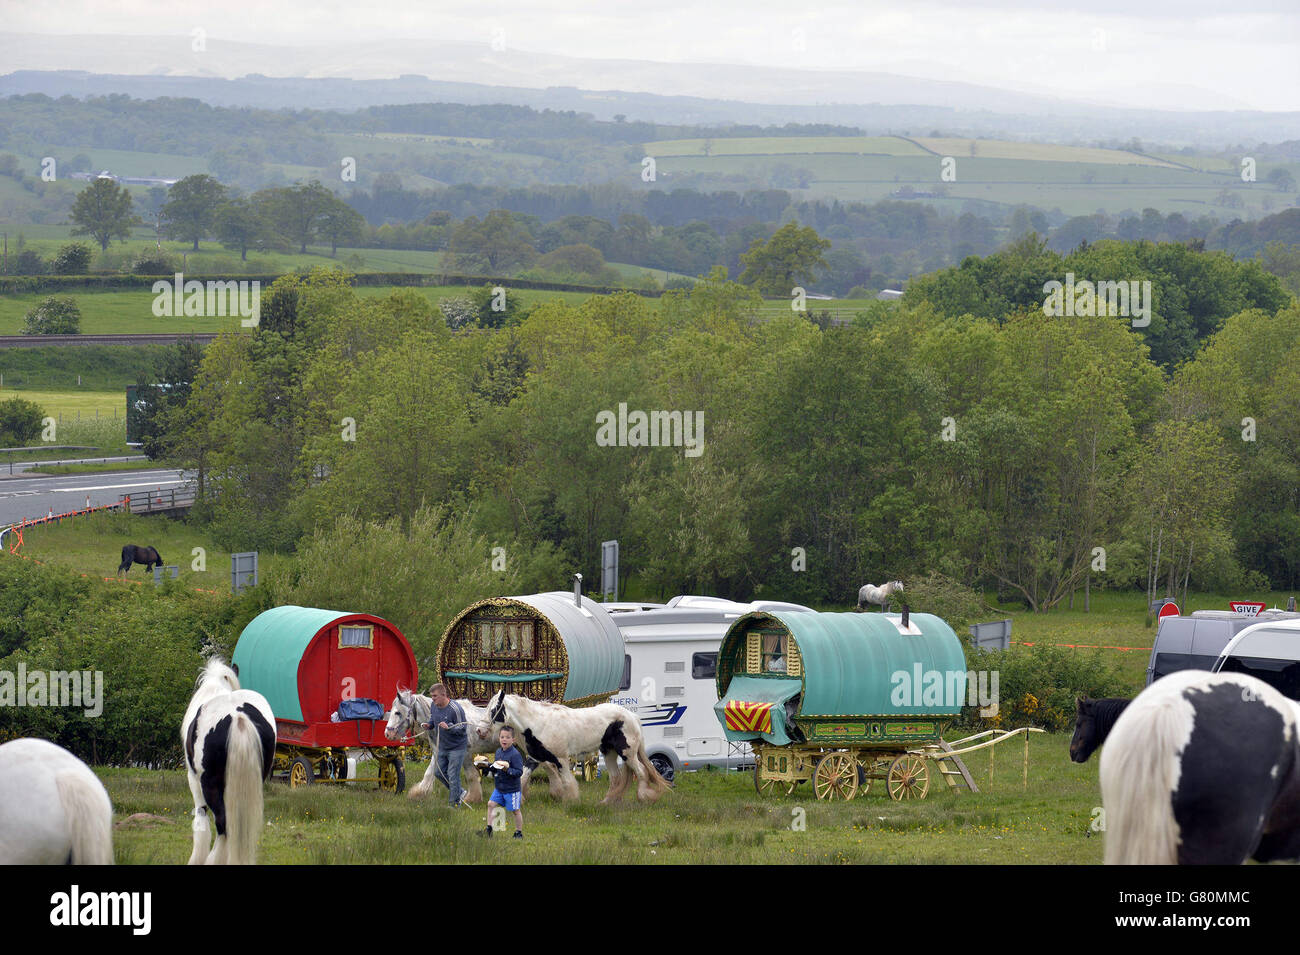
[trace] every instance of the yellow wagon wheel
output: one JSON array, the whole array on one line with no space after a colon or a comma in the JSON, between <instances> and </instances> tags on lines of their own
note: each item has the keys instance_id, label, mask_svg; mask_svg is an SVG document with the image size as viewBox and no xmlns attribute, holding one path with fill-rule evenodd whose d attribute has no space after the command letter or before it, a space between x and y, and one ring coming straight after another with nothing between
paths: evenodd
<instances>
[{"instance_id":1,"label":"yellow wagon wheel","mask_svg":"<svg viewBox=\"0 0 1300 955\"><path fill-rule=\"evenodd\" d=\"M405 775L403 761L399 758L381 758L382 760L379 772L379 788L384 791L395 793L399 793L404 789Z\"/></svg>"},{"instance_id":2,"label":"yellow wagon wheel","mask_svg":"<svg viewBox=\"0 0 1300 955\"><path fill-rule=\"evenodd\" d=\"M313 784L315 775L314 767L310 759L304 756L298 756L292 761L289 771L289 783L292 788Z\"/></svg>"},{"instance_id":3,"label":"yellow wagon wheel","mask_svg":"<svg viewBox=\"0 0 1300 955\"><path fill-rule=\"evenodd\" d=\"M582 764L582 771L584 780L588 782L594 782L597 777L598 765L595 759L585 760Z\"/></svg>"},{"instance_id":4,"label":"yellow wagon wheel","mask_svg":"<svg viewBox=\"0 0 1300 955\"><path fill-rule=\"evenodd\" d=\"M924 758L913 754L902 754L891 763L888 771L887 786L890 797L897 801L909 799L923 799L927 795L929 786L929 771Z\"/></svg>"},{"instance_id":5,"label":"yellow wagon wheel","mask_svg":"<svg viewBox=\"0 0 1300 955\"><path fill-rule=\"evenodd\" d=\"M852 753L842 752L833 752L823 757L818 763L814 773L814 790L817 798L831 800L837 799L852 800L856 794L858 789L857 761Z\"/></svg>"}]
</instances>

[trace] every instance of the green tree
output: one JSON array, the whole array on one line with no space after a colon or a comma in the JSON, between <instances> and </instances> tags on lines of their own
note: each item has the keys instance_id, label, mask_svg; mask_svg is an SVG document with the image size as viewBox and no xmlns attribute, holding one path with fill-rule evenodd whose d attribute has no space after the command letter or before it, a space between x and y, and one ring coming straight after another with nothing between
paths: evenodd
<instances>
[{"instance_id":1,"label":"green tree","mask_svg":"<svg viewBox=\"0 0 1300 955\"><path fill-rule=\"evenodd\" d=\"M514 214L503 210L493 210L481 221L472 216L461 222L451 234L450 250L456 258L458 268L486 271L489 275L502 275L517 267L527 265L536 257L530 233Z\"/></svg>"},{"instance_id":2,"label":"green tree","mask_svg":"<svg viewBox=\"0 0 1300 955\"><path fill-rule=\"evenodd\" d=\"M767 242L755 241L747 252L741 255L740 262L745 267L738 281L757 288L761 294L773 297L791 296L793 288L812 284L818 272L827 269L825 254L831 247L831 242L820 237L812 227L800 228L797 222L791 221L777 230Z\"/></svg>"},{"instance_id":3,"label":"green tree","mask_svg":"<svg viewBox=\"0 0 1300 955\"><path fill-rule=\"evenodd\" d=\"M132 213L132 198L128 190L110 179L95 179L89 186L78 194L70 214L72 222L77 226L72 231L72 236L88 235L101 245L101 251L106 251L113 238L128 239L133 226L140 224L139 218Z\"/></svg>"},{"instance_id":4,"label":"green tree","mask_svg":"<svg viewBox=\"0 0 1300 955\"><path fill-rule=\"evenodd\" d=\"M161 208L165 234L170 238L193 242L193 251L199 251L199 240L212 233L215 223L217 210L226 197L226 187L213 177L206 174L196 174L181 179L172 186L167 195L167 201Z\"/></svg>"},{"instance_id":5,"label":"green tree","mask_svg":"<svg viewBox=\"0 0 1300 955\"><path fill-rule=\"evenodd\" d=\"M9 446L26 446L41 434L44 413L40 406L23 398L16 397L0 403L0 445Z\"/></svg>"},{"instance_id":6,"label":"green tree","mask_svg":"<svg viewBox=\"0 0 1300 955\"><path fill-rule=\"evenodd\" d=\"M300 253L306 254L308 243L317 237L322 218L334 197L319 181L313 180L307 184L300 183L290 187L270 189L254 194L253 201L257 204L276 231L292 243L298 245Z\"/></svg>"},{"instance_id":7,"label":"green tree","mask_svg":"<svg viewBox=\"0 0 1300 955\"><path fill-rule=\"evenodd\" d=\"M331 256L336 255L339 245L356 245L360 243L365 233L366 223L364 218L355 210L341 199L331 196L328 202L324 203L319 219L318 234L329 241L331 245Z\"/></svg>"},{"instance_id":8,"label":"green tree","mask_svg":"<svg viewBox=\"0 0 1300 955\"><path fill-rule=\"evenodd\" d=\"M60 248L51 262L51 270L54 275L78 275L87 273L92 255L92 250L83 243L68 243Z\"/></svg>"},{"instance_id":9,"label":"green tree","mask_svg":"<svg viewBox=\"0 0 1300 955\"><path fill-rule=\"evenodd\" d=\"M214 219L214 232L224 248L240 252L241 261L246 261L248 250L264 248L270 243L275 232L264 216L262 207L248 199L242 197L226 202L217 209Z\"/></svg>"},{"instance_id":10,"label":"green tree","mask_svg":"<svg viewBox=\"0 0 1300 955\"><path fill-rule=\"evenodd\" d=\"M23 334L30 335L52 335L79 334L81 314L75 300L71 298L50 296L26 313Z\"/></svg>"}]
</instances>

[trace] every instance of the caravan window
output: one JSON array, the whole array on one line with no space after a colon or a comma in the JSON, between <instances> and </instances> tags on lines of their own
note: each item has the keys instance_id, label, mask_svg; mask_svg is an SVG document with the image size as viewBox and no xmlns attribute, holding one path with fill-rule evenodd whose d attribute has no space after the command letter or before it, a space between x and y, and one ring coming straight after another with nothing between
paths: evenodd
<instances>
[{"instance_id":1,"label":"caravan window","mask_svg":"<svg viewBox=\"0 0 1300 955\"><path fill-rule=\"evenodd\" d=\"M623 673L619 688L621 691L629 689L631 684L631 660L630 655L625 654L624 662Z\"/></svg>"},{"instance_id":2,"label":"caravan window","mask_svg":"<svg viewBox=\"0 0 1300 955\"><path fill-rule=\"evenodd\" d=\"M692 658L692 678L697 679L712 679L716 678L717 652L710 652L706 653L693 653Z\"/></svg>"}]
</instances>

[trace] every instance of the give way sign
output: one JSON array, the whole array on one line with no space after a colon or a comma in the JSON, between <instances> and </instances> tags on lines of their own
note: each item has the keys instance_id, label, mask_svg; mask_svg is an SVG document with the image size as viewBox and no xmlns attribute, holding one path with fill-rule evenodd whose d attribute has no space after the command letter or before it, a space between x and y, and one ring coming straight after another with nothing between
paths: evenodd
<instances>
[{"instance_id":1,"label":"give way sign","mask_svg":"<svg viewBox=\"0 0 1300 955\"><path fill-rule=\"evenodd\" d=\"M1265 609L1266 604L1261 602L1230 601L1230 609L1236 613L1252 617L1256 616Z\"/></svg>"}]
</instances>

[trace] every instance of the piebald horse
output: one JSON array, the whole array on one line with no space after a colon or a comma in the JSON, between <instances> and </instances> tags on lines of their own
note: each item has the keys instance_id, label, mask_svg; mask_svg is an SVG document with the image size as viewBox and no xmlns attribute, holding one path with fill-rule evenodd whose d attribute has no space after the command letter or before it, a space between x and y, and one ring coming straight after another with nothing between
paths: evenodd
<instances>
[{"instance_id":1,"label":"piebald horse","mask_svg":"<svg viewBox=\"0 0 1300 955\"><path fill-rule=\"evenodd\" d=\"M881 606L883 610L890 601L894 593L901 593L904 589L903 581L895 580L880 586L866 584L860 589L857 601L857 610L862 611L868 603Z\"/></svg>"},{"instance_id":2,"label":"piebald horse","mask_svg":"<svg viewBox=\"0 0 1300 955\"><path fill-rule=\"evenodd\" d=\"M255 864L263 822L263 783L271 774L276 742L275 718L267 700L258 692L240 688L236 670L217 657L210 658L198 679L196 691L189 704L181 728L191 793L194 799L193 846L189 864ZM208 810L213 816L217 834L209 852Z\"/></svg>"},{"instance_id":3,"label":"piebald horse","mask_svg":"<svg viewBox=\"0 0 1300 955\"><path fill-rule=\"evenodd\" d=\"M386 739L397 740L422 734L427 736L434 757L420 782L408 791L408 799L426 798L432 791L437 778L437 760L438 738L437 729L424 730L423 725L429 721L432 703L431 698L399 686L391 706L385 733ZM476 803L482 800L481 776L471 761L476 754L495 754L498 740L491 734L487 719L487 709L475 706L469 699L455 700L465 714L467 746L465 758L458 770L466 774L469 782L465 789L467 802ZM531 769L526 763L521 785L526 795Z\"/></svg>"},{"instance_id":4,"label":"piebald horse","mask_svg":"<svg viewBox=\"0 0 1300 955\"><path fill-rule=\"evenodd\" d=\"M63 748L42 739L22 738L0 745L0 865L57 864L104 865L113 863L111 802L103 784L81 760Z\"/></svg>"},{"instance_id":5,"label":"piebald horse","mask_svg":"<svg viewBox=\"0 0 1300 955\"><path fill-rule=\"evenodd\" d=\"M504 688L488 704L488 715L493 737L502 725L510 724L521 743L524 754L542 764L548 773L552 792L567 801L578 799L578 785L570 766L571 761L598 752L604 755L610 786L603 803L614 803L622 798L631 774L637 777L638 800L654 802L671 787L647 758L640 721L631 711L610 703L576 709L557 704L535 701L522 696L506 694Z\"/></svg>"},{"instance_id":6,"label":"piebald horse","mask_svg":"<svg viewBox=\"0 0 1300 955\"><path fill-rule=\"evenodd\" d=\"M1078 763L1086 762L1095 750L1105 742L1118 718L1132 701L1126 698L1090 699L1083 697L1077 699L1076 725L1069 749L1071 760Z\"/></svg>"},{"instance_id":7,"label":"piebald horse","mask_svg":"<svg viewBox=\"0 0 1300 955\"><path fill-rule=\"evenodd\" d=\"M1300 858L1300 706L1262 681L1244 674L1188 670L1173 673L1149 685L1119 716L1100 757L1100 779L1105 818L1105 863L1110 864L1240 864L1252 859L1262 862Z\"/></svg>"}]
</instances>

